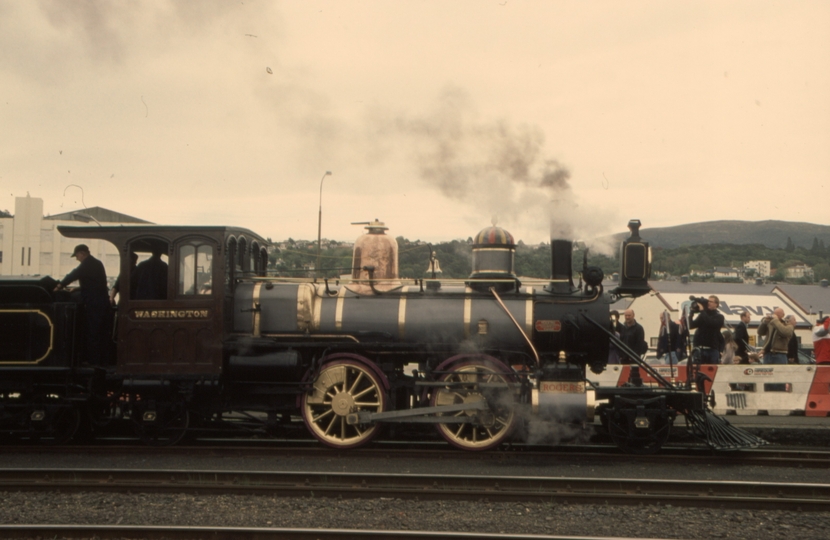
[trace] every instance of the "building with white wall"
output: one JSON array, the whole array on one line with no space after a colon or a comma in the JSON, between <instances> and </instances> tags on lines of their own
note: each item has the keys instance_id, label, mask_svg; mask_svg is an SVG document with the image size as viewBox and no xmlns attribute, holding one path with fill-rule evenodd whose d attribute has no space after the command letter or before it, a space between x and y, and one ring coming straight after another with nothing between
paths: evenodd
<instances>
[{"instance_id":1,"label":"building with white wall","mask_svg":"<svg viewBox=\"0 0 830 540\"><path fill-rule=\"evenodd\" d=\"M745 262L743 267L745 272L750 269L755 270L756 277L767 277L771 275L771 262L768 260L754 260Z\"/></svg>"},{"instance_id":2,"label":"building with white wall","mask_svg":"<svg viewBox=\"0 0 830 540\"><path fill-rule=\"evenodd\" d=\"M104 263L108 278L111 285L119 273L119 255L115 246L108 242L95 239L71 239L63 237L57 229L58 225L68 225L98 227L97 223L120 224L150 223L143 220L98 207L69 212L53 216L43 216L43 200L38 197L16 197L14 214L10 217L0 217L0 275L5 276L51 276L59 280L77 266L77 260L71 257L75 244L86 243L92 255Z\"/></svg>"},{"instance_id":3,"label":"building with white wall","mask_svg":"<svg viewBox=\"0 0 830 540\"><path fill-rule=\"evenodd\" d=\"M715 278L734 278L738 279L741 277L741 273L738 269L730 267L722 267L716 266L712 271L712 276Z\"/></svg>"},{"instance_id":4,"label":"building with white wall","mask_svg":"<svg viewBox=\"0 0 830 540\"><path fill-rule=\"evenodd\" d=\"M790 267L786 269L786 277L792 279L805 278L809 279L813 279L814 273L813 268L803 264L799 264Z\"/></svg>"}]
</instances>

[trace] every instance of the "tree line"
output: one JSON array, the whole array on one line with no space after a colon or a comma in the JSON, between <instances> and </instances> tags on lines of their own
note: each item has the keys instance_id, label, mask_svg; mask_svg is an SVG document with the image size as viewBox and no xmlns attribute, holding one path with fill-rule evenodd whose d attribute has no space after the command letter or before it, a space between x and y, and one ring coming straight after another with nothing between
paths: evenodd
<instances>
[{"instance_id":1,"label":"tree line","mask_svg":"<svg viewBox=\"0 0 830 540\"><path fill-rule=\"evenodd\" d=\"M653 249L653 271L676 276L689 275L711 269L716 266L731 267L742 269L744 263L753 260L769 260L773 273L770 279L777 282L786 281L786 269L794 265L803 264L813 268L814 279L800 278L791 281L801 283L830 279L830 252L820 240L814 239L813 245L809 248L794 245L789 238L787 246L783 249L770 248L760 244L707 244L681 247L668 249L658 248Z\"/></svg>"},{"instance_id":2,"label":"tree line","mask_svg":"<svg viewBox=\"0 0 830 540\"><path fill-rule=\"evenodd\" d=\"M708 280L700 275L716 266L742 268L744 263L751 260L769 260L774 271L771 281L785 282L786 268L798 264L805 264L813 268L815 282L830 278L830 250L817 238L810 248L788 244L784 249L769 248L759 244L705 244L672 248L653 248L653 271L668 276L693 275L692 279ZM326 240L320 257L321 269L316 269L317 253L317 242L289 240L270 253L270 271L276 275L302 277L315 274L329 278L352 273L352 245ZM429 265L430 251L434 252L442 272L439 277L461 279L469 277L472 267L472 238L430 244L398 237L399 263L399 276L414 279L430 277L427 271ZM550 277L551 258L549 244L525 245L520 241L516 248L515 259L515 271L518 276L545 279ZM588 265L601 267L607 277L619 271L619 255L609 256L592 252L588 249ZM573 254L573 269L576 274L582 269L585 246L578 244ZM810 282L805 278L790 280L799 283Z\"/></svg>"}]
</instances>

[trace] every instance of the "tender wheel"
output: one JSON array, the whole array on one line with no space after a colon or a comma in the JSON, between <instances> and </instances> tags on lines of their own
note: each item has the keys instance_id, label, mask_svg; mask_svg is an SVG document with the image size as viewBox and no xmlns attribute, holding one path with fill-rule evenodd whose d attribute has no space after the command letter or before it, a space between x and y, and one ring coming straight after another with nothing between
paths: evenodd
<instances>
[{"instance_id":1,"label":"tender wheel","mask_svg":"<svg viewBox=\"0 0 830 540\"><path fill-rule=\"evenodd\" d=\"M474 419L469 423L443 423L437 424L438 431L449 443L461 449L477 451L486 450L497 446L509 436L517 422L517 417L511 406L513 400L509 390L496 388L481 388L480 383L508 383L512 378L505 374L511 372L506 366L489 361L468 361L451 366L451 372L442 376L440 381L460 384L438 389L432 394L432 406L440 406L467 403L474 403L487 400L491 407L487 410L471 409L448 414L467 420Z\"/></svg>"},{"instance_id":2,"label":"tender wheel","mask_svg":"<svg viewBox=\"0 0 830 540\"><path fill-rule=\"evenodd\" d=\"M387 399L381 383L373 372L367 367L356 361L332 361L324 367L314 382L312 391L302 396L302 413L305 424L313 436L326 445L336 448L354 448L368 443L380 431L380 425L349 425L346 418L348 414L360 411L381 412L385 411Z\"/></svg>"},{"instance_id":3,"label":"tender wheel","mask_svg":"<svg viewBox=\"0 0 830 540\"><path fill-rule=\"evenodd\" d=\"M133 419L137 434L143 443L150 446L169 446L177 444L184 438L190 423L190 414L184 402L178 402L163 406L154 411L148 411L138 408L137 417Z\"/></svg>"}]
</instances>

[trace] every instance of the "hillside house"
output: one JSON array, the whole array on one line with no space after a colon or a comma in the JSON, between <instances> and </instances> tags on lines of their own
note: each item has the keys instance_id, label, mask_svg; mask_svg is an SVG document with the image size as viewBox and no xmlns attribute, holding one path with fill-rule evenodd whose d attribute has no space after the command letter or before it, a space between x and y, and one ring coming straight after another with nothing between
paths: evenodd
<instances>
[{"instance_id":1,"label":"hillside house","mask_svg":"<svg viewBox=\"0 0 830 540\"><path fill-rule=\"evenodd\" d=\"M786 269L786 278L791 279L806 278L812 280L814 275L814 272L812 268L804 264L798 264L790 267Z\"/></svg>"}]
</instances>

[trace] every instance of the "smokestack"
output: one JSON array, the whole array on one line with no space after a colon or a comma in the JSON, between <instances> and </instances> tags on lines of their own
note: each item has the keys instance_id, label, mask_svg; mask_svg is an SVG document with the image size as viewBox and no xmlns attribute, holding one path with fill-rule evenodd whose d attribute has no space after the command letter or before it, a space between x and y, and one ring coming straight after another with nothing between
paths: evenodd
<instances>
[{"instance_id":1,"label":"smokestack","mask_svg":"<svg viewBox=\"0 0 830 540\"><path fill-rule=\"evenodd\" d=\"M557 239L551 239L551 282L548 288L551 292L566 293L571 293L574 289L572 273L572 262L573 242L569 240Z\"/></svg>"}]
</instances>

